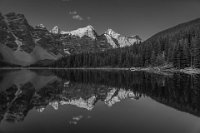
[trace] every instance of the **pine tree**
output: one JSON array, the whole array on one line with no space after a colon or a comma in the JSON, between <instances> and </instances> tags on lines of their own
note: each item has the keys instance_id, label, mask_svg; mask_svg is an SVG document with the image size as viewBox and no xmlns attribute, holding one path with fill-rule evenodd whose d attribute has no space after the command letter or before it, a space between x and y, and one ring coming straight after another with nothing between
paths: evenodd
<instances>
[{"instance_id":1,"label":"pine tree","mask_svg":"<svg viewBox=\"0 0 200 133\"><path fill-rule=\"evenodd\" d=\"M194 56L194 65L196 68L200 68L200 38L198 38L195 42Z\"/></svg>"}]
</instances>

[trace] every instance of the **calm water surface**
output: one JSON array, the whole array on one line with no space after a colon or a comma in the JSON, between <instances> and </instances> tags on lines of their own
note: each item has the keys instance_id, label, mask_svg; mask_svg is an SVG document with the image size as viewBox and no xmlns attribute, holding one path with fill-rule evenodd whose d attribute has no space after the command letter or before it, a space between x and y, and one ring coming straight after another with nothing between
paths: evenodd
<instances>
[{"instance_id":1,"label":"calm water surface","mask_svg":"<svg viewBox=\"0 0 200 133\"><path fill-rule=\"evenodd\" d=\"M55 133L63 133L96 132L135 133L200 133L200 75L172 74L159 75L141 72L119 71L103 71L97 70L93 71L85 70L33 70L24 70L12 71L4 70L0 72L0 132L5 133Z\"/></svg>"}]
</instances>

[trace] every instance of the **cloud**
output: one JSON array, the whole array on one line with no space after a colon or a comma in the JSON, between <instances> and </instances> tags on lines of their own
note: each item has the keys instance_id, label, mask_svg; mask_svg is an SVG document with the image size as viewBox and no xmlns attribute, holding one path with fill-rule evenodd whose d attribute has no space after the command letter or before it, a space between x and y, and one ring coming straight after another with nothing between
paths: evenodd
<instances>
[{"instance_id":1,"label":"cloud","mask_svg":"<svg viewBox=\"0 0 200 133\"><path fill-rule=\"evenodd\" d=\"M90 18L88 15L87 20L91 20L91 16Z\"/></svg>"},{"instance_id":2,"label":"cloud","mask_svg":"<svg viewBox=\"0 0 200 133\"><path fill-rule=\"evenodd\" d=\"M72 17L72 19L81 21L84 20L91 20L91 16L90 18L89 16L84 18L80 15L78 13L75 9L74 11L69 11L69 15L73 16Z\"/></svg>"},{"instance_id":3,"label":"cloud","mask_svg":"<svg viewBox=\"0 0 200 133\"><path fill-rule=\"evenodd\" d=\"M72 15L76 15L77 13L77 11L70 11L69 14Z\"/></svg>"},{"instance_id":4,"label":"cloud","mask_svg":"<svg viewBox=\"0 0 200 133\"><path fill-rule=\"evenodd\" d=\"M79 20L80 21L84 20L81 16L77 14L77 15L72 16L73 19L75 20Z\"/></svg>"}]
</instances>

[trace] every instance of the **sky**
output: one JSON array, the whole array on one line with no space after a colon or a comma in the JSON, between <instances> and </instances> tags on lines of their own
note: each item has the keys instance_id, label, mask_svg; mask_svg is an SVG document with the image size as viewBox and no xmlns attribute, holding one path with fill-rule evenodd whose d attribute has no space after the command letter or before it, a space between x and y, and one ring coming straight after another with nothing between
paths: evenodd
<instances>
[{"instance_id":1,"label":"sky","mask_svg":"<svg viewBox=\"0 0 200 133\"><path fill-rule=\"evenodd\" d=\"M68 31L74 30L78 28L87 26L88 25L92 25L95 29L98 34L102 34L109 28L110 28L119 33L126 36L135 35L139 35L144 41L156 33L176 25L180 23L186 22L200 17L200 0L0 0L0 11L4 14L11 12L21 13L25 15L29 23L33 26L40 24L44 24L49 30L56 26L60 26L61 30Z\"/></svg>"}]
</instances>

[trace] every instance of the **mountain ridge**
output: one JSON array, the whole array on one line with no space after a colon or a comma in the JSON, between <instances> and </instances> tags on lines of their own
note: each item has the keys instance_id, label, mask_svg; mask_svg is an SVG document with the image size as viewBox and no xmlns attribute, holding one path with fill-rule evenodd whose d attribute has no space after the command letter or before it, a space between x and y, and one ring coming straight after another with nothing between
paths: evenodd
<instances>
[{"instance_id":1,"label":"mountain ridge","mask_svg":"<svg viewBox=\"0 0 200 133\"><path fill-rule=\"evenodd\" d=\"M105 67L111 67L128 68L135 67L144 68L157 67L161 68L165 67L174 69L178 69L180 70L186 68L200 68L200 19L196 19L191 21L180 24L168 29L162 31L154 35L139 45L132 45L128 47L124 47L119 49L114 49L108 50L104 52L84 54L85 55L75 55L61 59L52 64L52 67L71 67L69 68L78 67L93 67L91 68L98 67L96 68ZM120 35L112 30L110 30L104 35L110 34L110 36L107 36L107 39L111 38L114 43L119 41L116 40L124 40L125 37L120 37ZM71 64L67 63L73 59L73 63ZM80 61L80 56L84 57ZM136 35L135 38L139 38ZM117 38L113 40L112 38ZM89 58L89 63L88 61Z\"/></svg>"},{"instance_id":2,"label":"mountain ridge","mask_svg":"<svg viewBox=\"0 0 200 133\"><path fill-rule=\"evenodd\" d=\"M34 64L43 60L56 60L62 57L71 55L72 54L77 54L87 52L93 52L104 51L108 49L112 49L116 48L129 46L132 45L137 44L141 41L139 38L134 40L130 43L130 38L125 37L115 38L111 36L102 34L103 35L98 35L95 30L93 26L89 25L72 31L63 31L57 26L53 27L53 29L49 31L42 23L34 27L29 24L26 18L23 14L19 14L12 12L4 15L0 14L0 36L1 42L0 40L1 46L1 55L3 56L3 60L0 62L6 62L17 65L25 66L29 65Z\"/></svg>"}]
</instances>

